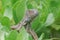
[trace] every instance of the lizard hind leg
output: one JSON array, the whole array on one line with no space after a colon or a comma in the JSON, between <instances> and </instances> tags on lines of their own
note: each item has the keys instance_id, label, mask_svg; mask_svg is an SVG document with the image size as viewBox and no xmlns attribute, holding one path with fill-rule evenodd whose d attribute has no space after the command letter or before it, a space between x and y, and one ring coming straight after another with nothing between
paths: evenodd
<instances>
[{"instance_id":1,"label":"lizard hind leg","mask_svg":"<svg viewBox=\"0 0 60 40\"><path fill-rule=\"evenodd\" d=\"M32 25L28 24L26 26L26 31L32 36L34 40L38 40L38 36L37 35L34 31L35 30L33 30L29 27Z\"/></svg>"}]
</instances>

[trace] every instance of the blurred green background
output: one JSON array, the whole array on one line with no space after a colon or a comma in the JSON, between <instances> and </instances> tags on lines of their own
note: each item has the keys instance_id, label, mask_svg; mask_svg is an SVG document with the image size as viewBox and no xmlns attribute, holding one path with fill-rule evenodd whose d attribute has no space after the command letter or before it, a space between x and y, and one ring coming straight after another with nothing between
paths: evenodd
<instances>
[{"instance_id":1,"label":"blurred green background","mask_svg":"<svg viewBox=\"0 0 60 40\"><path fill-rule=\"evenodd\" d=\"M22 28L20 33L19 33L15 30L11 30L10 26L11 28L11 25L15 25L20 22L23 17L25 13L25 10L26 8L31 9L37 9L39 12L38 18L37 16L36 18L32 23L32 27L31 28L35 31L39 38L38 40L60 40L60 0L0 0L0 40L33 40L32 36L26 32L26 31L24 27Z\"/></svg>"}]
</instances>

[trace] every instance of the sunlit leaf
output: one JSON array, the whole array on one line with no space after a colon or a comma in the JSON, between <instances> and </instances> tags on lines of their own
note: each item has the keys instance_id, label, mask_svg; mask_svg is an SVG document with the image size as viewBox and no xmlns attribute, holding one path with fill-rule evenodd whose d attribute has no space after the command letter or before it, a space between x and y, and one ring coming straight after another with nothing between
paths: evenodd
<instances>
[{"instance_id":1,"label":"sunlit leaf","mask_svg":"<svg viewBox=\"0 0 60 40\"><path fill-rule=\"evenodd\" d=\"M54 24L54 17L52 13L50 13L47 18L45 24L45 26L48 26L52 24L53 22Z\"/></svg>"},{"instance_id":2,"label":"sunlit leaf","mask_svg":"<svg viewBox=\"0 0 60 40\"><path fill-rule=\"evenodd\" d=\"M52 27L56 30L60 30L60 25L54 24L52 24Z\"/></svg>"},{"instance_id":3,"label":"sunlit leaf","mask_svg":"<svg viewBox=\"0 0 60 40\"><path fill-rule=\"evenodd\" d=\"M4 32L0 30L0 40L4 40L5 39L4 36Z\"/></svg>"},{"instance_id":4,"label":"sunlit leaf","mask_svg":"<svg viewBox=\"0 0 60 40\"><path fill-rule=\"evenodd\" d=\"M11 7L7 7L6 9L5 7L4 16L5 16L9 18L11 20L13 16L12 15L12 11Z\"/></svg>"}]
</instances>

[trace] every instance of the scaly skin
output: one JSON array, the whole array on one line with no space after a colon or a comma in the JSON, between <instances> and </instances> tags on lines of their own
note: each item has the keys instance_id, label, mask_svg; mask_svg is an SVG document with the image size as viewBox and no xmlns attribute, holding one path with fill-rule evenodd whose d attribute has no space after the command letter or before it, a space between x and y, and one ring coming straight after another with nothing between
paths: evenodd
<instances>
[{"instance_id":1,"label":"scaly skin","mask_svg":"<svg viewBox=\"0 0 60 40\"><path fill-rule=\"evenodd\" d=\"M31 23L38 15L38 11L35 9L30 9L26 11L25 15L21 21L19 21L21 22L16 25L11 27L11 28L16 30L19 31L20 30L22 26L24 26L27 32L31 34L34 39L34 40L38 40L38 36L36 34L31 28Z\"/></svg>"}]
</instances>

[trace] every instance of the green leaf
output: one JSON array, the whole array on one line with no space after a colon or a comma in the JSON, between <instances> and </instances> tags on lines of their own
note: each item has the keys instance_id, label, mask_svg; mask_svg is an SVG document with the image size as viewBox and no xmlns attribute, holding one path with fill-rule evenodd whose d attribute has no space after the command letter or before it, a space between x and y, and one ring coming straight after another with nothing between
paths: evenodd
<instances>
[{"instance_id":1,"label":"green leaf","mask_svg":"<svg viewBox=\"0 0 60 40\"><path fill-rule=\"evenodd\" d=\"M0 30L0 40L4 40L4 32Z\"/></svg>"},{"instance_id":2,"label":"green leaf","mask_svg":"<svg viewBox=\"0 0 60 40\"><path fill-rule=\"evenodd\" d=\"M16 40L29 40L29 35L25 30L23 27L20 31L20 33L18 35Z\"/></svg>"},{"instance_id":3,"label":"green leaf","mask_svg":"<svg viewBox=\"0 0 60 40\"><path fill-rule=\"evenodd\" d=\"M23 17L25 13L26 7L26 0L19 0L19 3L17 0L17 4L13 6L13 16L14 20L16 23L17 24Z\"/></svg>"},{"instance_id":4,"label":"green leaf","mask_svg":"<svg viewBox=\"0 0 60 40\"><path fill-rule=\"evenodd\" d=\"M4 8L10 5L11 5L11 0L2 0L2 4Z\"/></svg>"},{"instance_id":5,"label":"green leaf","mask_svg":"<svg viewBox=\"0 0 60 40\"><path fill-rule=\"evenodd\" d=\"M54 17L52 13L50 13L47 18L45 24L45 26L48 26L54 23Z\"/></svg>"},{"instance_id":6,"label":"green leaf","mask_svg":"<svg viewBox=\"0 0 60 40\"><path fill-rule=\"evenodd\" d=\"M9 6L5 8L4 15L5 16L9 18L11 20L13 16L12 14L12 10L11 6Z\"/></svg>"},{"instance_id":7,"label":"green leaf","mask_svg":"<svg viewBox=\"0 0 60 40\"><path fill-rule=\"evenodd\" d=\"M32 9L33 7L31 3L29 2L31 1L27 1L27 7L28 9Z\"/></svg>"},{"instance_id":8,"label":"green leaf","mask_svg":"<svg viewBox=\"0 0 60 40\"><path fill-rule=\"evenodd\" d=\"M12 6L16 5L16 4L18 0L11 0Z\"/></svg>"},{"instance_id":9,"label":"green leaf","mask_svg":"<svg viewBox=\"0 0 60 40\"><path fill-rule=\"evenodd\" d=\"M60 25L54 24L52 24L52 28L54 28L56 30L60 30Z\"/></svg>"},{"instance_id":10,"label":"green leaf","mask_svg":"<svg viewBox=\"0 0 60 40\"><path fill-rule=\"evenodd\" d=\"M3 17L3 13L0 13L0 23L2 18Z\"/></svg>"},{"instance_id":11,"label":"green leaf","mask_svg":"<svg viewBox=\"0 0 60 40\"><path fill-rule=\"evenodd\" d=\"M60 18L60 15L59 17L60 13L60 1L59 3L60 0L51 0L49 5L51 6L49 7L51 11L52 12L53 12L55 18L55 22L56 24L60 24L60 20L59 22ZM58 10L58 11L57 12L57 10Z\"/></svg>"},{"instance_id":12,"label":"green leaf","mask_svg":"<svg viewBox=\"0 0 60 40\"><path fill-rule=\"evenodd\" d=\"M42 33L38 40L43 40L44 34L45 33Z\"/></svg>"},{"instance_id":13,"label":"green leaf","mask_svg":"<svg viewBox=\"0 0 60 40\"><path fill-rule=\"evenodd\" d=\"M3 16L5 16L9 18L10 19L12 19L13 15L12 17L12 9L11 0L2 0L2 10L4 14Z\"/></svg>"},{"instance_id":14,"label":"green leaf","mask_svg":"<svg viewBox=\"0 0 60 40\"><path fill-rule=\"evenodd\" d=\"M40 22L39 24L39 16L37 16L33 21L31 27L32 25L32 29L37 30L39 26ZM38 19L38 20L37 21L37 19Z\"/></svg>"},{"instance_id":15,"label":"green leaf","mask_svg":"<svg viewBox=\"0 0 60 40\"><path fill-rule=\"evenodd\" d=\"M10 19L7 17L3 17L1 21L1 24L5 27L2 27L6 29L6 31L10 29Z\"/></svg>"},{"instance_id":16,"label":"green leaf","mask_svg":"<svg viewBox=\"0 0 60 40\"><path fill-rule=\"evenodd\" d=\"M32 36L30 34L29 39L29 40L33 40Z\"/></svg>"},{"instance_id":17,"label":"green leaf","mask_svg":"<svg viewBox=\"0 0 60 40\"><path fill-rule=\"evenodd\" d=\"M59 1L55 0L51 0L50 3L50 7L58 7L59 5Z\"/></svg>"},{"instance_id":18,"label":"green leaf","mask_svg":"<svg viewBox=\"0 0 60 40\"><path fill-rule=\"evenodd\" d=\"M17 34L18 34L16 30L12 31L11 31L8 36L5 36L5 40L16 40L17 36Z\"/></svg>"},{"instance_id":19,"label":"green leaf","mask_svg":"<svg viewBox=\"0 0 60 40\"><path fill-rule=\"evenodd\" d=\"M6 26L10 26L10 19L7 17L3 17L1 21L2 25Z\"/></svg>"},{"instance_id":20,"label":"green leaf","mask_svg":"<svg viewBox=\"0 0 60 40\"><path fill-rule=\"evenodd\" d=\"M38 3L39 5L41 0L33 0L36 1L37 5Z\"/></svg>"},{"instance_id":21,"label":"green leaf","mask_svg":"<svg viewBox=\"0 0 60 40\"><path fill-rule=\"evenodd\" d=\"M40 23L38 28L37 28L36 32L40 32L40 29L41 31L44 27L44 25L46 21L47 17L50 12L49 7L49 2L51 1L47 0L41 0L41 4L40 2L41 5L39 5L43 7L39 10L39 23Z\"/></svg>"}]
</instances>

